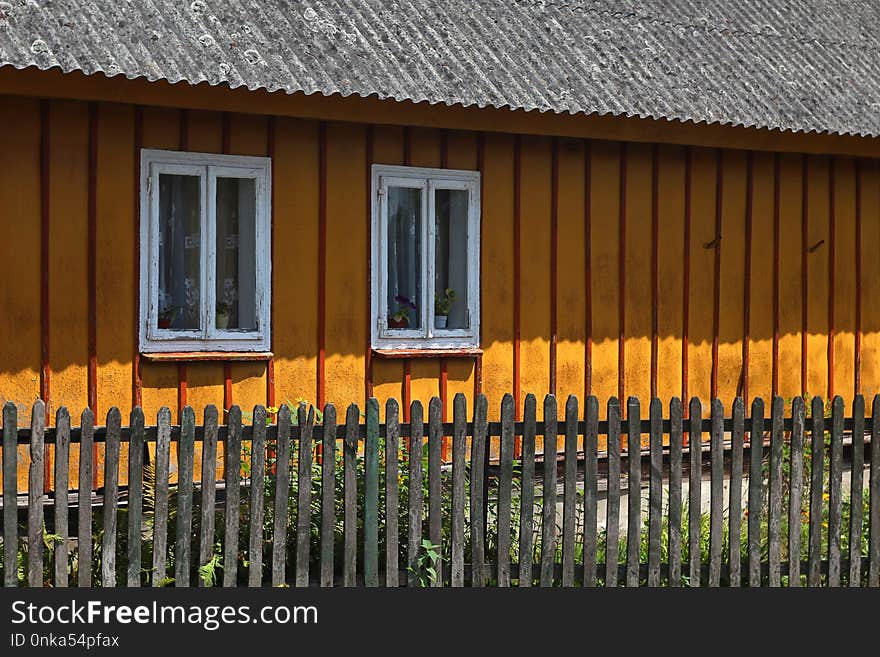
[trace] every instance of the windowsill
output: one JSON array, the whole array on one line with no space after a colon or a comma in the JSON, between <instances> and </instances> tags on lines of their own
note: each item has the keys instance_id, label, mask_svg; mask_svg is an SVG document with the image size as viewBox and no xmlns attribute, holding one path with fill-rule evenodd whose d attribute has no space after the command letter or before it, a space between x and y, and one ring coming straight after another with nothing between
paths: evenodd
<instances>
[{"instance_id":1,"label":"windowsill","mask_svg":"<svg viewBox=\"0 0 880 657\"><path fill-rule=\"evenodd\" d=\"M141 357L145 360L159 362L187 362L210 361L269 361L273 356L273 352L236 352L206 351L204 352L163 352L141 353Z\"/></svg>"},{"instance_id":2,"label":"windowsill","mask_svg":"<svg viewBox=\"0 0 880 657\"><path fill-rule=\"evenodd\" d=\"M458 348L436 349L421 349L417 348L409 349L394 349L372 348L372 354L374 357L387 359L422 358L469 358L481 356L484 350L477 348Z\"/></svg>"}]
</instances>

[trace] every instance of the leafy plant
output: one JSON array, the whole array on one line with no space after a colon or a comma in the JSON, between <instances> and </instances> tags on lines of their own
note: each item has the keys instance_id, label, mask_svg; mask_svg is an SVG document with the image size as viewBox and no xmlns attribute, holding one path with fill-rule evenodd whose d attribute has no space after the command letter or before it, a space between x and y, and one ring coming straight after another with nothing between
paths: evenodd
<instances>
[{"instance_id":1,"label":"leafy plant","mask_svg":"<svg viewBox=\"0 0 880 657\"><path fill-rule=\"evenodd\" d=\"M445 316L449 314L450 307L456 298L455 290L451 288L446 288L443 292L437 293L435 297L435 314L438 315Z\"/></svg>"},{"instance_id":2,"label":"leafy plant","mask_svg":"<svg viewBox=\"0 0 880 657\"><path fill-rule=\"evenodd\" d=\"M429 540L423 539L419 553L416 567L409 566L408 571L410 576L415 578L418 583L419 587L427 587L436 585L438 576L436 567L438 559L440 558L440 546L435 545Z\"/></svg>"}]
</instances>

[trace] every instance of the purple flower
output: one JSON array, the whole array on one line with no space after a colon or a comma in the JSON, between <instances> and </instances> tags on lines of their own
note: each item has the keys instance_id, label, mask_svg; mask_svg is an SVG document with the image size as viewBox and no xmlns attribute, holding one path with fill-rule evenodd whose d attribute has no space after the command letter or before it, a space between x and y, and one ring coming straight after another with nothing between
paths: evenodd
<instances>
[{"instance_id":1,"label":"purple flower","mask_svg":"<svg viewBox=\"0 0 880 657\"><path fill-rule=\"evenodd\" d=\"M406 297L401 295L397 295L394 300L398 302L398 304L406 306L414 310L416 309L415 303Z\"/></svg>"}]
</instances>

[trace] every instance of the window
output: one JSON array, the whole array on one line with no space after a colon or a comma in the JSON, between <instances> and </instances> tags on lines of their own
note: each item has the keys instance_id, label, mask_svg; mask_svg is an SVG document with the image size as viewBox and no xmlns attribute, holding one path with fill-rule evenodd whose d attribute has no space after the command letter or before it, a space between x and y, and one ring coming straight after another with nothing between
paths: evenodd
<instances>
[{"instance_id":1,"label":"window","mask_svg":"<svg viewBox=\"0 0 880 657\"><path fill-rule=\"evenodd\" d=\"M142 151L141 182L140 348L142 352L268 351L270 343L270 160L266 158L146 150Z\"/></svg>"},{"instance_id":2,"label":"window","mask_svg":"<svg viewBox=\"0 0 880 657\"><path fill-rule=\"evenodd\" d=\"M372 257L372 346L379 349L410 349L477 348L479 344L479 172L375 165L372 171L373 190Z\"/></svg>"}]
</instances>

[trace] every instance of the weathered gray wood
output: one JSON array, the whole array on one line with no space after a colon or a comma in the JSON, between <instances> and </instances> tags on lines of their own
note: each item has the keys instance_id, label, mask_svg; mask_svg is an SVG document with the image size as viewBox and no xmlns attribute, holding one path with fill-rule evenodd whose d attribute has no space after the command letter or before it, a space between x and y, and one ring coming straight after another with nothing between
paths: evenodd
<instances>
[{"instance_id":1,"label":"weathered gray wood","mask_svg":"<svg viewBox=\"0 0 880 657\"><path fill-rule=\"evenodd\" d=\"M540 578L540 587L547 587L553 586L556 549L556 515L557 493L557 454L558 416L557 401L554 395L546 395L544 402L543 469L542 496L542 532Z\"/></svg>"},{"instance_id":2,"label":"weathered gray wood","mask_svg":"<svg viewBox=\"0 0 880 657\"><path fill-rule=\"evenodd\" d=\"M422 541L422 527L424 518L423 463L425 442L424 437L424 410L421 402L416 400L411 404L410 421L409 456L408 460L409 476L408 503L408 523L407 562L408 570L407 585L414 588L420 584L419 578L413 574L418 572L419 564L419 557Z\"/></svg>"},{"instance_id":3,"label":"weathered gray wood","mask_svg":"<svg viewBox=\"0 0 880 657\"><path fill-rule=\"evenodd\" d=\"M155 483L153 521L153 557L151 582L153 587L164 586L166 582L169 498L170 443L171 439L171 413L167 407L163 407L158 411L155 474ZM81 460L80 479L82 483L82 462ZM81 443L81 458L85 449ZM80 518L80 532L82 532L82 518Z\"/></svg>"},{"instance_id":4,"label":"weathered gray wood","mask_svg":"<svg viewBox=\"0 0 880 657\"><path fill-rule=\"evenodd\" d=\"M589 395L585 403L585 431L583 439L584 459L584 500L583 523L583 586L588 587L595 587L597 582L597 563L598 521L597 514L598 484L598 401L595 396Z\"/></svg>"},{"instance_id":5,"label":"weathered gray wood","mask_svg":"<svg viewBox=\"0 0 880 657\"><path fill-rule=\"evenodd\" d=\"M812 399L811 428L811 468L809 528L808 586L814 587L820 585L821 579L821 544L823 489L824 445L824 409L823 400L817 396Z\"/></svg>"},{"instance_id":6,"label":"weathered gray wood","mask_svg":"<svg viewBox=\"0 0 880 657\"><path fill-rule=\"evenodd\" d=\"M69 527L68 509L69 473L70 417L66 407L61 407L56 413L56 421L54 479L55 496L54 503L54 532L57 536L54 554L54 584L56 588L68 587L68 549Z\"/></svg>"},{"instance_id":7,"label":"weathered gray wood","mask_svg":"<svg viewBox=\"0 0 880 657\"><path fill-rule=\"evenodd\" d=\"M722 559L723 501L724 456L723 451L723 425L724 413L721 401L716 398L712 400L711 409L710 459L711 463L710 508L710 545L708 583L711 588L720 586Z\"/></svg>"},{"instance_id":8,"label":"weathered gray wood","mask_svg":"<svg viewBox=\"0 0 880 657\"><path fill-rule=\"evenodd\" d=\"M192 536L194 455L195 425L195 413L191 407L185 406L181 415L181 430L177 453L178 465L178 485L176 523L175 570L175 587L190 587L191 548Z\"/></svg>"},{"instance_id":9,"label":"weathered gray wood","mask_svg":"<svg viewBox=\"0 0 880 657\"><path fill-rule=\"evenodd\" d=\"M701 506L702 472L702 405L699 399L694 396L689 403L689 473L688 482L689 488L688 523L689 581L690 587L699 587L701 582Z\"/></svg>"},{"instance_id":10,"label":"weathered gray wood","mask_svg":"<svg viewBox=\"0 0 880 657\"><path fill-rule=\"evenodd\" d=\"M471 537L471 583L473 587L483 587L486 580L484 518L484 511L486 503L483 484L485 477L486 460L485 458L488 434L488 403L486 397L482 394L477 396L474 403L473 426L473 433L470 453L471 459L470 482L470 515Z\"/></svg>"},{"instance_id":11,"label":"weathered gray wood","mask_svg":"<svg viewBox=\"0 0 880 657\"><path fill-rule=\"evenodd\" d=\"M290 472L291 452L291 411L287 405L281 405L276 416L277 434L275 449L275 480L273 521L272 556L272 587L285 585L286 579L287 533L288 508L291 480Z\"/></svg>"},{"instance_id":12,"label":"weathered gray wood","mask_svg":"<svg viewBox=\"0 0 880 657\"><path fill-rule=\"evenodd\" d=\"M251 450L250 485L250 492L249 499L250 503L248 557L249 562L248 573L248 587L259 587L262 583L263 559L264 486L266 470L266 427L267 413L265 407L259 405L254 408L252 416L253 420Z\"/></svg>"},{"instance_id":13,"label":"weathered gray wood","mask_svg":"<svg viewBox=\"0 0 880 657\"><path fill-rule=\"evenodd\" d=\"M781 556L781 541L782 489L782 468L783 454L782 450L783 436L784 401L781 397L777 396L773 398L771 409L771 435L769 479L768 537L769 584L774 587L780 586L781 582L780 568Z\"/></svg>"},{"instance_id":14,"label":"weathered gray wood","mask_svg":"<svg viewBox=\"0 0 880 657\"><path fill-rule=\"evenodd\" d=\"M43 516L45 492L44 466L45 446L44 438L46 419L45 403L38 399L32 406L30 445L30 459L28 493L28 586L33 587L41 587L43 583L44 555L44 542L43 538L44 522ZM16 498L12 497L13 504Z\"/></svg>"},{"instance_id":15,"label":"weathered gray wood","mask_svg":"<svg viewBox=\"0 0 880 657\"><path fill-rule=\"evenodd\" d=\"M828 543L828 571L827 582L829 587L839 587L841 578L841 561L842 467L843 439L844 405L843 400L840 396L835 396L832 403L831 434L829 484Z\"/></svg>"},{"instance_id":16,"label":"weathered gray wood","mask_svg":"<svg viewBox=\"0 0 880 657\"><path fill-rule=\"evenodd\" d=\"M870 455L869 492L869 547L868 556L869 562L868 585L872 587L880 587L880 395L876 395L873 400L872 407L872 421Z\"/></svg>"},{"instance_id":17,"label":"weathered gray wood","mask_svg":"<svg viewBox=\"0 0 880 657\"><path fill-rule=\"evenodd\" d=\"M128 518L127 537L128 553L127 576L126 586L131 587L139 587L141 583L142 553L143 493L143 463L145 438L144 433L145 418L141 407L136 407L131 410L129 423L130 429L128 464Z\"/></svg>"},{"instance_id":18,"label":"weathered gray wood","mask_svg":"<svg viewBox=\"0 0 880 657\"><path fill-rule=\"evenodd\" d=\"M653 398L650 403L649 412L650 431L649 436L650 461L649 498L649 519L648 523L649 535L648 566L647 585L651 587L660 587L661 544L662 522L662 480L663 476L662 415L662 405L659 399Z\"/></svg>"},{"instance_id":19,"label":"weathered gray wood","mask_svg":"<svg viewBox=\"0 0 880 657\"><path fill-rule=\"evenodd\" d=\"M217 458L218 428L218 411L215 405L208 405L204 410L204 432L201 457L201 493L199 559L199 565L203 566L213 559L214 544L216 503ZM209 584L199 577L199 586L208 586Z\"/></svg>"},{"instance_id":20,"label":"weathered gray wood","mask_svg":"<svg viewBox=\"0 0 880 657\"><path fill-rule=\"evenodd\" d=\"M433 397L429 403L428 479L429 507L429 540L436 549L440 555L435 564L436 577L433 585L437 587L443 586L444 580L444 567L442 555L442 484L441 477L443 432L442 425L442 401L437 397Z\"/></svg>"},{"instance_id":21,"label":"weathered gray wood","mask_svg":"<svg viewBox=\"0 0 880 657\"><path fill-rule=\"evenodd\" d=\"M524 398L523 416L524 420L523 425L521 464L521 485L520 490L521 500L519 538L519 568L518 587L531 587L533 582L534 544L534 485L536 438L536 417L537 405L535 396L530 393Z\"/></svg>"},{"instance_id":22,"label":"weathered gray wood","mask_svg":"<svg viewBox=\"0 0 880 657\"><path fill-rule=\"evenodd\" d=\"M607 404L607 423L608 427L607 442L607 466L608 470L607 481L606 533L605 587L616 587L618 583L620 491L621 463L621 455L620 402L615 397L611 397Z\"/></svg>"},{"instance_id":23,"label":"weathered gray wood","mask_svg":"<svg viewBox=\"0 0 880 657\"><path fill-rule=\"evenodd\" d=\"M307 587L309 583L310 544L311 538L311 504L313 437L313 429L315 421L314 407L306 407L305 403L301 402L297 410L300 435L298 446L296 540L296 550L295 583L297 587Z\"/></svg>"},{"instance_id":24,"label":"weathered gray wood","mask_svg":"<svg viewBox=\"0 0 880 657\"><path fill-rule=\"evenodd\" d=\"M79 587L92 587L92 561L93 549L92 512L91 495L93 483L94 416L91 410L87 408L82 412L80 424L81 428L79 451L78 496L77 580ZM167 530L159 527L159 489L157 480L156 503L157 508L155 533L162 533L162 537L167 536ZM167 522L167 483L166 486L166 510L165 519ZM161 566L162 564L164 578L164 551Z\"/></svg>"},{"instance_id":25,"label":"weathered gray wood","mask_svg":"<svg viewBox=\"0 0 880 657\"><path fill-rule=\"evenodd\" d=\"M805 416L805 405L803 397L795 397L792 402L792 430L790 440L790 472L788 545L789 559L789 587L800 587L800 572L801 536L803 485L803 455L806 423Z\"/></svg>"},{"instance_id":26,"label":"weathered gray wood","mask_svg":"<svg viewBox=\"0 0 880 657\"><path fill-rule=\"evenodd\" d=\"M729 524L728 557L729 579L730 587L740 587L742 582L741 565L742 490L743 459L744 443L744 403L741 397L736 397L732 409L732 415L733 425L731 435L731 460L729 489L728 520Z\"/></svg>"},{"instance_id":27,"label":"weathered gray wood","mask_svg":"<svg viewBox=\"0 0 880 657\"><path fill-rule=\"evenodd\" d=\"M345 438L343 448L343 495L344 499L343 538L343 587L356 587L357 537L358 523L357 508L357 460L360 414L359 408L355 404L351 404L347 407Z\"/></svg>"},{"instance_id":28,"label":"weathered gray wood","mask_svg":"<svg viewBox=\"0 0 880 657\"><path fill-rule=\"evenodd\" d=\"M366 420L366 436L364 452L365 474L364 531L364 579L366 587L378 587L378 501L379 479L379 408L378 401L374 398L370 398L367 403Z\"/></svg>"},{"instance_id":29,"label":"weathered gray wood","mask_svg":"<svg viewBox=\"0 0 880 657\"><path fill-rule=\"evenodd\" d=\"M17 458L18 454L17 441L17 408L13 402L7 401L3 407L3 489L4 509L3 513L4 523L3 535L4 541L4 587L17 587L18 583L17 561L18 543L17 529L18 525L17 516L17 503L9 503L8 500L17 500Z\"/></svg>"},{"instance_id":30,"label":"weathered gray wood","mask_svg":"<svg viewBox=\"0 0 880 657\"><path fill-rule=\"evenodd\" d=\"M398 561L399 547L399 464L400 442L399 409L396 399L389 398L386 403L385 474L385 572L386 578L385 587L399 587Z\"/></svg>"},{"instance_id":31,"label":"weathered gray wood","mask_svg":"<svg viewBox=\"0 0 880 657\"><path fill-rule=\"evenodd\" d=\"M240 516L240 489L242 418L241 409L236 405L232 405L227 414L227 429L224 447L224 474L226 498L224 526L224 564L223 587L232 587L236 585L238 577L238 559Z\"/></svg>"},{"instance_id":32,"label":"weathered gray wood","mask_svg":"<svg viewBox=\"0 0 880 657\"><path fill-rule=\"evenodd\" d=\"M117 407L112 407L108 413L106 428L104 485L103 504L103 528L101 561L102 565L102 587L116 587L116 552L118 493L118 478L120 458L121 415Z\"/></svg>"},{"instance_id":33,"label":"weathered gray wood","mask_svg":"<svg viewBox=\"0 0 880 657\"><path fill-rule=\"evenodd\" d=\"M466 465L465 461L467 436L466 427L466 400L463 394L457 393L454 398L453 405L452 467L452 498L450 582L452 587L462 587L464 583L464 538L465 516L465 485Z\"/></svg>"},{"instance_id":34,"label":"weathered gray wood","mask_svg":"<svg viewBox=\"0 0 880 657\"><path fill-rule=\"evenodd\" d=\"M563 522L562 553L562 587L570 587L574 585L575 532L576 519L575 517L577 488L577 451L578 429L578 400L574 395L570 395L566 402L565 420L564 469Z\"/></svg>"},{"instance_id":35,"label":"weathered gray wood","mask_svg":"<svg viewBox=\"0 0 880 657\"><path fill-rule=\"evenodd\" d=\"M669 524L668 562L669 566L669 586L678 588L681 584L682 539L681 530L682 506L682 449L683 429L682 418L683 412L681 398L673 397L670 403L670 432L669 500L668 504Z\"/></svg>"},{"instance_id":36,"label":"weathered gray wood","mask_svg":"<svg viewBox=\"0 0 880 657\"><path fill-rule=\"evenodd\" d=\"M641 532L641 433L640 404L638 398L630 396L627 402L627 418L628 424L627 445L628 491L627 538L627 556L626 583L627 587L637 587L639 583Z\"/></svg>"},{"instance_id":37,"label":"weathered gray wood","mask_svg":"<svg viewBox=\"0 0 880 657\"><path fill-rule=\"evenodd\" d=\"M510 583L512 498L513 453L514 443L514 398L508 393L503 396L501 406L501 431L499 447L499 473L497 523L497 538L498 544L496 569L497 585L501 587L509 587Z\"/></svg>"},{"instance_id":38,"label":"weathered gray wood","mask_svg":"<svg viewBox=\"0 0 880 657\"><path fill-rule=\"evenodd\" d=\"M335 501L337 446L336 436L337 424L337 416L335 406L331 404L326 404L323 413L322 455L321 498L321 514L322 520L320 542L320 583L322 587L333 587L334 574L335 516Z\"/></svg>"},{"instance_id":39,"label":"weathered gray wood","mask_svg":"<svg viewBox=\"0 0 880 657\"><path fill-rule=\"evenodd\" d=\"M764 403L761 398L757 398L752 401L751 412L751 430L749 434L749 448L750 452L749 473L748 516L748 579L750 587L759 587L761 583L761 527L763 500L763 478L762 471L763 449L764 419Z\"/></svg>"},{"instance_id":40,"label":"weathered gray wood","mask_svg":"<svg viewBox=\"0 0 880 657\"><path fill-rule=\"evenodd\" d=\"M863 489L865 414L865 401L863 395L856 395L852 403L853 415L851 476L850 499L849 550L849 569L848 584L851 588L861 585L861 566L862 562L861 545L863 514Z\"/></svg>"}]
</instances>

